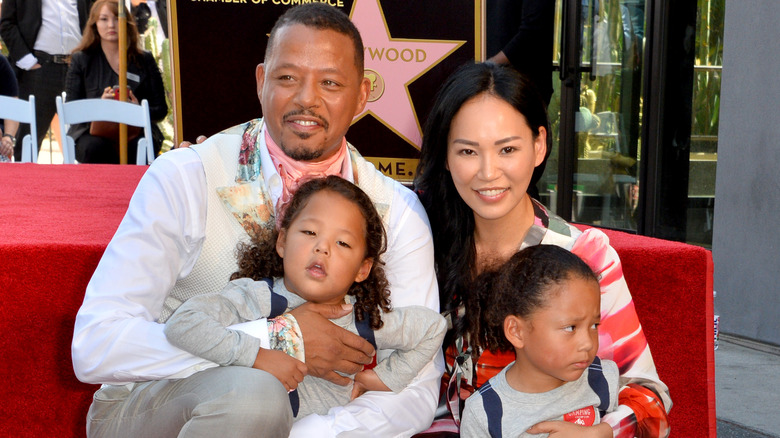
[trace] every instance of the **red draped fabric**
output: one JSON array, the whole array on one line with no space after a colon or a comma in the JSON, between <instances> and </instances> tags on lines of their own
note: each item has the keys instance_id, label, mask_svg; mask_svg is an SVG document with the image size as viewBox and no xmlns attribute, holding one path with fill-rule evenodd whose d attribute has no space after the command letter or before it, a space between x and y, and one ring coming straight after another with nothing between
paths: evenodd
<instances>
[{"instance_id":1,"label":"red draped fabric","mask_svg":"<svg viewBox=\"0 0 780 438\"><path fill-rule=\"evenodd\" d=\"M80 383L74 376L70 355L70 346L75 314L83 299L84 290L108 242L122 219L130 198L146 166L5 164L0 162L0 352L0 409L4 414L0 422L0 436L27 437L51 436L80 437L85 435L85 416L96 386ZM715 437L715 417L712 287L712 258L710 252L699 247L605 230L621 259L623 271L661 379L669 386L674 405L669 416L672 437Z\"/></svg>"},{"instance_id":2,"label":"red draped fabric","mask_svg":"<svg viewBox=\"0 0 780 438\"><path fill-rule=\"evenodd\" d=\"M0 436L17 437L85 437L85 416L96 386L79 383L73 372L70 351L75 315L83 299L85 288L107 244L121 221L131 196L147 166L85 165L51 165L0 163L0 334L0 382L0 408L4 413L0 423Z\"/></svg>"}]
</instances>

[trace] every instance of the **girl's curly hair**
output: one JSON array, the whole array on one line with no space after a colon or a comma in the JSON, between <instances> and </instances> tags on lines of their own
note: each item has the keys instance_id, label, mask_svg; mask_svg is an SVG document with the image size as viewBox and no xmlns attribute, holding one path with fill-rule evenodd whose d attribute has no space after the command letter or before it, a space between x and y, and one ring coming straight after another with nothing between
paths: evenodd
<instances>
[{"instance_id":1,"label":"girl's curly hair","mask_svg":"<svg viewBox=\"0 0 780 438\"><path fill-rule=\"evenodd\" d=\"M301 185L293 196L284 213L279 229L287 230L306 205L311 197L317 193L326 190L339 195L356 205L362 213L366 227L366 249L365 258L373 259L373 265L367 278L361 282L354 282L346 293L355 297L356 301L354 305L355 316L358 321L368 318L371 329L378 329L382 327L381 312L391 312L389 283L385 275L384 264L380 257L386 250L386 235L381 219L370 198L359 188L345 179L335 176L313 179ZM244 277L259 280L270 277L284 277L283 261L276 251L276 242L280 231L275 229L270 239L255 239L250 243L239 243L236 249L236 256L238 260L238 271L231 275L230 280Z\"/></svg>"},{"instance_id":2,"label":"girl's curly hair","mask_svg":"<svg viewBox=\"0 0 780 438\"><path fill-rule=\"evenodd\" d=\"M580 278L598 283L598 278L587 264L579 257L566 249L553 245L538 245L528 247L516 253L502 266L495 271L484 273L478 277L476 284L478 288L477 297L471 305L478 309L479 321L473 321L470 331L471 339L476 339L479 346L492 352L501 351L514 351L512 344L505 338L503 326L505 318L510 315L527 318L546 305L553 287L573 278Z\"/></svg>"}]
</instances>

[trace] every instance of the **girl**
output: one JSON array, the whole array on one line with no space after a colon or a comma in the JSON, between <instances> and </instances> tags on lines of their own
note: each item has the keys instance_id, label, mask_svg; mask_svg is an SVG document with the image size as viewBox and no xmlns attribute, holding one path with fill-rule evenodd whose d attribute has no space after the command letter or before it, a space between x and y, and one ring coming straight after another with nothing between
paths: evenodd
<instances>
[{"instance_id":1,"label":"girl","mask_svg":"<svg viewBox=\"0 0 780 438\"><path fill-rule=\"evenodd\" d=\"M227 287L219 293L197 296L184 303L166 323L165 332L171 344L223 366L234 365L257 368L275 376L288 391L298 390L291 397L293 415L302 418L310 413L326 414L331 407L343 405L368 390L400 392L433 357L440 347L446 327L444 319L432 310L419 306L390 309L389 292L380 257L385 249L385 234L382 222L369 197L353 184L339 177L331 176L306 182L296 191L287 207L275 238L239 246L239 271L233 274ZM227 327L233 324L264 318L272 318L306 301L327 304L347 304L353 306L354 312L333 322L361 335L381 349L396 349L393 353L370 370L365 370L354 376L354 386L341 386L322 379L306 377L303 346L297 335L297 327L291 327L271 342L271 349L262 348L258 339ZM297 324L291 314L285 319Z\"/></svg>"},{"instance_id":2,"label":"girl","mask_svg":"<svg viewBox=\"0 0 780 438\"><path fill-rule=\"evenodd\" d=\"M495 275L495 279L480 277L482 301L486 304L480 313L478 345L492 352L509 351L514 352L515 360L467 399L460 432L464 438L490 436L530 437L537 430L529 428L542 421L561 420L583 426L598 425L603 414L614 410L617 405L618 369L614 361L598 359L596 352L599 346L598 329L600 318L600 292L598 280L588 266L578 257L565 249L552 245L536 245L517 252ZM602 423L600 427L611 434L611 426Z\"/></svg>"},{"instance_id":3,"label":"girl","mask_svg":"<svg viewBox=\"0 0 780 438\"><path fill-rule=\"evenodd\" d=\"M483 371L502 368L512 359L485 354L469 345L469 340L478 338L478 306L474 305L474 280L481 273L508 260L521 249L542 243L560 246L580 256L599 277L601 289L602 339L598 355L615 361L629 384L621 390L621 408L603 419L613 427L615 436L666 436L669 432L666 414L672 405L667 388L660 380L622 273L619 258L603 233L594 228L582 232L548 211L527 194L536 168L544 164L549 154L550 136L546 109L535 89L526 78L510 68L490 63L465 65L447 80L437 96L426 124L415 186L427 211L432 228L442 311L452 321L453 329L445 340L453 364L448 371L454 377L451 384L464 390L462 394L457 388L443 393L467 395L493 375ZM613 436L604 430L591 428L557 436ZM457 421L445 419L434 426L457 432ZM448 400L454 419L458 418L458 400Z\"/></svg>"}]
</instances>

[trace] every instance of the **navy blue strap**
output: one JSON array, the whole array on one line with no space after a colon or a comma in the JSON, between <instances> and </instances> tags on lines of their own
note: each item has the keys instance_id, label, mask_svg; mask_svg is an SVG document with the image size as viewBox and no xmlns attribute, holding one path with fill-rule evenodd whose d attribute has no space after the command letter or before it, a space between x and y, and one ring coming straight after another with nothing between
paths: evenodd
<instances>
[{"instance_id":1,"label":"navy blue strap","mask_svg":"<svg viewBox=\"0 0 780 438\"><path fill-rule=\"evenodd\" d=\"M297 417L297 415L299 411L299 407L300 403L299 396L297 390L294 390L288 393L292 410L293 414L293 417Z\"/></svg>"},{"instance_id":2,"label":"navy blue strap","mask_svg":"<svg viewBox=\"0 0 780 438\"><path fill-rule=\"evenodd\" d=\"M355 322L357 331L359 335L365 339L377 350L377 346L373 330L370 326L370 322L368 314L364 312L362 321L359 321L355 317Z\"/></svg>"},{"instance_id":3,"label":"navy blue strap","mask_svg":"<svg viewBox=\"0 0 780 438\"><path fill-rule=\"evenodd\" d=\"M502 438L502 424L503 410L502 403L498 395L492 387L489 380L479 389L479 393L481 394L483 405L487 418L488 426L488 430L492 438Z\"/></svg>"},{"instance_id":4,"label":"navy blue strap","mask_svg":"<svg viewBox=\"0 0 780 438\"><path fill-rule=\"evenodd\" d=\"M600 357L595 357L593 362L588 369L588 382L590 387L598 396L600 400L599 410L602 412L602 417L610 405L610 395L609 386L603 372Z\"/></svg>"},{"instance_id":5,"label":"navy blue strap","mask_svg":"<svg viewBox=\"0 0 780 438\"><path fill-rule=\"evenodd\" d=\"M266 282L271 292L270 297L270 301L271 311L267 318L274 318L284 313L288 306L288 300L284 297L273 292L273 280L270 278L265 278L262 280Z\"/></svg>"},{"instance_id":6,"label":"navy blue strap","mask_svg":"<svg viewBox=\"0 0 780 438\"><path fill-rule=\"evenodd\" d=\"M369 342L376 349L377 347L373 329L370 328L369 319L366 313L362 321L355 321L358 334ZM300 401L297 390L296 390L289 393L290 401L294 417L296 417L299 410ZM287 308L287 301L285 298L275 294L272 294L272 309L277 308L273 300L273 296L277 296L284 301L284 306L282 312Z\"/></svg>"},{"instance_id":7,"label":"navy blue strap","mask_svg":"<svg viewBox=\"0 0 780 438\"><path fill-rule=\"evenodd\" d=\"M268 287L271 292L270 299L271 310L268 318L273 318L282 314L285 312L288 306L288 302L286 298L273 292L273 280L270 278L264 278L263 281L265 281ZM294 390L288 393L292 410L293 417L297 417L300 404L299 396L297 390Z\"/></svg>"}]
</instances>

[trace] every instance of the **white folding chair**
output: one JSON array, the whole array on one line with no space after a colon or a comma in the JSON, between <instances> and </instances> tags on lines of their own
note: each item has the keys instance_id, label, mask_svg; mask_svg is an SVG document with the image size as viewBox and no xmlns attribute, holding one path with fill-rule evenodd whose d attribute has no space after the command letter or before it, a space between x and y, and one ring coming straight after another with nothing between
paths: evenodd
<instances>
[{"instance_id":1,"label":"white folding chair","mask_svg":"<svg viewBox=\"0 0 780 438\"><path fill-rule=\"evenodd\" d=\"M35 96L30 94L28 102L14 97L4 96L0 96L0 119L7 119L30 124L30 134L25 135L22 141L22 157L21 162L30 162L37 163L38 154L37 131L37 126L35 114Z\"/></svg>"},{"instance_id":2,"label":"white folding chair","mask_svg":"<svg viewBox=\"0 0 780 438\"><path fill-rule=\"evenodd\" d=\"M63 163L70 164L75 163L75 141L67 134L66 125L96 121L104 121L120 123L144 128L144 137L138 141L136 161L138 165L150 164L154 159L152 133L148 101L143 99L140 105L114 100L97 98L76 100L64 102L62 96L56 96L57 111L63 140L62 150L63 154Z\"/></svg>"}]
</instances>

